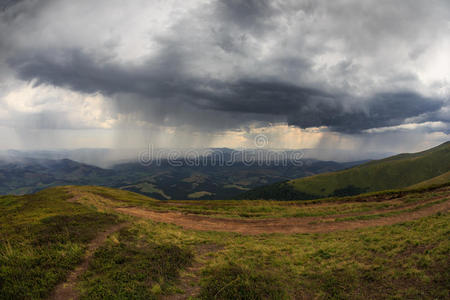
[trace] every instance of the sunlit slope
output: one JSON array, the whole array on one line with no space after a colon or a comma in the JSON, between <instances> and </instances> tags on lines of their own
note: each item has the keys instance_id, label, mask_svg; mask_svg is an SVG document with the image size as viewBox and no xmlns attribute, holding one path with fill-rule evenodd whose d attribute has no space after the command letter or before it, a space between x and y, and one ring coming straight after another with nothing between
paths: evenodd
<instances>
[{"instance_id":1,"label":"sunlit slope","mask_svg":"<svg viewBox=\"0 0 450 300\"><path fill-rule=\"evenodd\" d=\"M415 189L426 188L426 187L442 185L450 182L450 171L443 174L424 181L420 182L409 187L407 188L410 189Z\"/></svg>"},{"instance_id":2,"label":"sunlit slope","mask_svg":"<svg viewBox=\"0 0 450 300\"><path fill-rule=\"evenodd\" d=\"M345 170L303 178L260 188L243 194L241 198L254 199L278 199L282 200L303 199L311 199L332 196L344 196L390 189L395 189L404 188L422 182L426 181L446 173L450 171L450 141L439 146L422 152L410 154L401 154L384 159L371 162ZM439 179L445 181L449 177L444 177Z\"/></svg>"}]
</instances>

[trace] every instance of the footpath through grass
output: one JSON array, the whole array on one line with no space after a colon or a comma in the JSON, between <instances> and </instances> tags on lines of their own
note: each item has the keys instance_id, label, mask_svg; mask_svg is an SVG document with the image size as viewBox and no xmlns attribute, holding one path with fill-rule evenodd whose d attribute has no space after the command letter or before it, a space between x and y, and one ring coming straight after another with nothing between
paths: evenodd
<instances>
[{"instance_id":1,"label":"footpath through grass","mask_svg":"<svg viewBox=\"0 0 450 300\"><path fill-rule=\"evenodd\" d=\"M82 275L82 281L80 285L82 292L82 299L155 299L163 293L170 294L176 292L176 287L175 283L179 276L179 271L192 263L192 253L187 247L182 248L175 244L159 240L148 239L144 232L137 226L131 226L114 235L106 244L98 249L90 263L88 271Z\"/></svg>"},{"instance_id":2,"label":"footpath through grass","mask_svg":"<svg viewBox=\"0 0 450 300\"><path fill-rule=\"evenodd\" d=\"M87 273L83 276L81 284L83 299L123 299L129 297L141 299L150 299L177 294L182 295L190 291L185 286L200 286L195 299L387 299L448 299L450 278L450 214L438 214L418 220L395 225L321 234L296 234L292 235L278 234L247 236L232 233L202 232L181 229L174 225L153 222L148 220L137 220L128 228L113 236L107 244L96 253ZM201 261L202 269L188 277L189 282L181 282L179 274L198 257L192 257L193 249L212 244L219 246Z\"/></svg>"},{"instance_id":3,"label":"footpath through grass","mask_svg":"<svg viewBox=\"0 0 450 300\"><path fill-rule=\"evenodd\" d=\"M120 249L121 253L127 253L125 261L131 261L131 271L143 261L139 250L129 251L128 236L138 237L132 244L139 244L140 249L159 247L175 247L173 251L166 251L167 263L152 258L157 266L180 260L179 267L168 274L184 273L185 267L199 259L188 254L202 245L217 245L219 250L212 251L207 259L202 259L202 268L196 273L180 278L191 278L189 282L181 282L178 276L165 278L150 268L138 278L126 267L119 268L114 254L102 250L81 283L86 298L100 299L103 292L114 290L114 295L106 294L113 299L120 299L119 295L130 293L135 297L140 296L150 298L189 293L187 286L199 286L197 298L204 299L387 299L421 298L428 299L447 299L450 285L450 217L448 213L439 213L426 218L394 225L320 234L267 234L251 236L222 232L203 232L183 229L174 225L158 223L143 219L135 220L130 227L110 240L105 249ZM267 201L267 216L281 216L274 206L283 209L298 209L313 215L325 215L334 211L346 213L375 208L401 207L418 203L420 208L434 203L433 197L440 198L437 202L448 201L448 189L396 194L392 193L372 195L366 198L351 197L346 199L326 200L322 203L327 205L310 206L299 203L281 203ZM134 205L159 210L198 210L200 214L210 215L213 210L235 217L239 209L251 209L251 201L239 203L235 201L186 202L184 206L177 202L156 202L133 196L130 202L121 191L102 189L101 194L118 206ZM131 278L127 284L113 284L112 278ZM255 204L265 207L262 201ZM397 214L409 209L401 209Z\"/></svg>"},{"instance_id":4,"label":"footpath through grass","mask_svg":"<svg viewBox=\"0 0 450 300\"><path fill-rule=\"evenodd\" d=\"M348 197L319 199L310 201L285 201L247 200L216 200L162 201L131 192L103 187L67 187L70 191L82 196L80 202L107 210L112 207L136 206L158 211L175 211L211 217L245 219L249 218L256 219L294 217L316 217L347 214L362 214L377 210L400 209L404 206L418 204L429 201L435 198L444 197L450 193L450 184L440 186L407 191L401 190L395 190Z\"/></svg>"},{"instance_id":5,"label":"footpath through grass","mask_svg":"<svg viewBox=\"0 0 450 300\"><path fill-rule=\"evenodd\" d=\"M394 225L318 234L265 234L250 236L233 233L186 230L174 225L154 222L147 219L139 219L114 213L110 206L137 205L163 210L180 209L176 204L171 205L134 194L110 189L85 187L80 188L71 187L50 189L34 195L15 197L0 197L0 299L37 299L47 297L55 286L82 260L86 246L101 230L126 218L129 225L111 236L92 256L87 271L78 278L77 286L82 299L167 299L177 296L188 295L196 299L427 299L448 299L450 283L450 214L445 212L409 222ZM423 194L412 194L388 205L415 204L439 195L436 190ZM375 198L349 203L332 203L334 209L348 212L365 206L346 206L341 210L338 205L373 205L384 204ZM69 196L65 191L75 189L93 194L77 194L81 204L67 202ZM281 208L308 208L310 214L324 214L323 206L311 207L292 204ZM207 248L208 253L198 256L196 249ZM227 207L231 202L217 202L218 207ZM266 211L279 215L270 205ZM205 205L212 208L212 202Z\"/></svg>"},{"instance_id":6,"label":"footpath through grass","mask_svg":"<svg viewBox=\"0 0 450 300\"><path fill-rule=\"evenodd\" d=\"M0 196L0 299L38 299L47 297L58 283L64 280L69 272L82 261L88 243L102 230L117 223L119 219L116 215L102 213L79 204L65 201L72 196L60 188L46 190L33 195L17 196Z\"/></svg>"}]
</instances>

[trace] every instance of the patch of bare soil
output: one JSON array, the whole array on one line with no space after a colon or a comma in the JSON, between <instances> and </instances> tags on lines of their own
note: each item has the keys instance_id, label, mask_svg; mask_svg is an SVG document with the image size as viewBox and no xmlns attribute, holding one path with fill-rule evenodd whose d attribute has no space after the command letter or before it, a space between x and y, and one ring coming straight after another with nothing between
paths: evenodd
<instances>
[{"instance_id":1,"label":"patch of bare soil","mask_svg":"<svg viewBox=\"0 0 450 300\"><path fill-rule=\"evenodd\" d=\"M97 237L89 243L88 248L82 263L75 268L69 275L66 280L66 281L58 285L53 292L49 299L54 300L62 300L79 299L79 293L76 287L77 280L80 275L84 273L87 269L91 258L94 253L106 240L108 236L126 226L126 223L122 223L109 228L105 231L97 235Z\"/></svg>"},{"instance_id":2,"label":"patch of bare soil","mask_svg":"<svg viewBox=\"0 0 450 300\"><path fill-rule=\"evenodd\" d=\"M376 219L333 222L337 218L347 215L322 217L286 218L268 219L237 219L213 218L191 214L186 214L179 212L159 212L147 210L137 207L127 207L115 208L116 211L138 217L150 219L157 222L169 223L181 226L186 229L209 231L218 231L233 232L252 235L270 233L320 233L333 231L354 229L374 226L389 225L417 219L434 214L438 212L445 212L449 210L450 204L448 194L439 198L448 200L447 201L413 211L401 213L397 215L377 218ZM383 213L389 212L389 210L383 209Z\"/></svg>"}]
</instances>

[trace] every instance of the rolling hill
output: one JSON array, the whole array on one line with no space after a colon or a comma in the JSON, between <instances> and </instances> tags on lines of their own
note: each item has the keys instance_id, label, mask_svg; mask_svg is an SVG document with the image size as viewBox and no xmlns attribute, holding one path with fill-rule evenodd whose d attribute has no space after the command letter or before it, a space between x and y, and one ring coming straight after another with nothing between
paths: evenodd
<instances>
[{"instance_id":1,"label":"rolling hill","mask_svg":"<svg viewBox=\"0 0 450 300\"><path fill-rule=\"evenodd\" d=\"M50 188L30 195L12 196L0 196L0 299L234 299L448 299L450 270L448 233L450 229L450 186L394 193L380 193L367 197L359 196L298 202L214 200L188 201L162 201L124 190L94 186L63 186Z\"/></svg>"},{"instance_id":2,"label":"rolling hill","mask_svg":"<svg viewBox=\"0 0 450 300\"><path fill-rule=\"evenodd\" d=\"M417 189L432 186L436 186L444 184L450 182L450 171L443 174L424 181L418 183L408 187L408 189Z\"/></svg>"},{"instance_id":3,"label":"rolling hill","mask_svg":"<svg viewBox=\"0 0 450 300\"><path fill-rule=\"evenodd\" d=\"M91 184L102 185L107 185L114 174L111 170L104 169L89 165L80 163L67 159L56 160L46 159L24 158L9 160L0 160L0 194L23 194L35 192L53 186L74 184L83 185Z\"/></svg>"},{"instance_id":4,"label":"rolling hill","mask_svg":"<svg viewBox=\"0 0 450 300\"><path fill-rule=\"evenodd\" d=\"M258 164L257 163L250 165L238 160L229 165L221 165L214 161L210 161L200 164L188 164L182 157L173 164L166 160L162 160L158 163L148 166L136 162L121 163L106 169L82 163L68 159L58 159L15 157L8 159L0 159L0 194L23 194L35 192L52 186L71 185L98 185L119 188L143 194L160 200L177 199L228 199L258 186L265 185L280 181L348 168L361 162L340 163L332 161L322 161L310 159L303 159L301 166L292 165Z\"/></svg>"},{"instance_id":5,"label":"rolling hill","mask_svg":"<svg viewBox=\"0 0 450 300\"><path fill-rule=\"evenodd\" d=\"M278 183L262 187L246 192L239 196L240 199L248 199L303 200L337 196L346 196L391 189L396 189L403 188L424 182L426 185L428 180L438 183L443 183L448 182L448 173L450 170L450 141L433 148L422 152L407 154L401 154L379 160L369 162L349 169L302 178Z\"/></svg>"}]
</instances>

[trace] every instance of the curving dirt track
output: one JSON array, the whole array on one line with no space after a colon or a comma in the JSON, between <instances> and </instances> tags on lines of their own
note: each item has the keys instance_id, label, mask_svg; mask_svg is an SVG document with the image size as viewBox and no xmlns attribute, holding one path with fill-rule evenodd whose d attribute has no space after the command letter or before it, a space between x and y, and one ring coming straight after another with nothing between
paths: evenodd
<instances>
[{"instance_id":1,"label":"curving dirt track","mask_svg":"<svg viewBox=\"0 0 450 300\"><path fill-rule=\"evenodd\" d=\"M83 274L87 269L91 258L95 251L106 241L107 237L113 233L118 231L127 225L126 223L122 223L109 228L105 231L101 233L93 240L89 243L87 252L83 261L80 265L79 265L70 273L65 282L59 284L55 289L49 299L54 300L62 300L79 299L79 293L76 287L77 280L79 275Z\"/></svg>"},{"instance_id":2,"label":"curving dirt track","mask_svg":"<svg viewBox=\"0 0 450 300\"><path fill-rule=\"evenodd\" d=\"M232 232L251 235L273 233L321 233L342 230L348 230L373 226L389 225L417 219L431 215L440 212L447 212L450 208L450 198L446 195L434 200L444 199L447 201L411 211L401 212L395 215L365 220L358 220L334 222L335 218L344 216L322 217L284 218L248 220L250 219L237 219L215 218L177 212L160 212L147 210L137 207L127 207L115 208L116 211L137 217L150 219L156 222L171 223L187 229L206 231L213 231ZM391 212L388 210L382 210L383 213Z\"/></svg>"}]
</instances>

